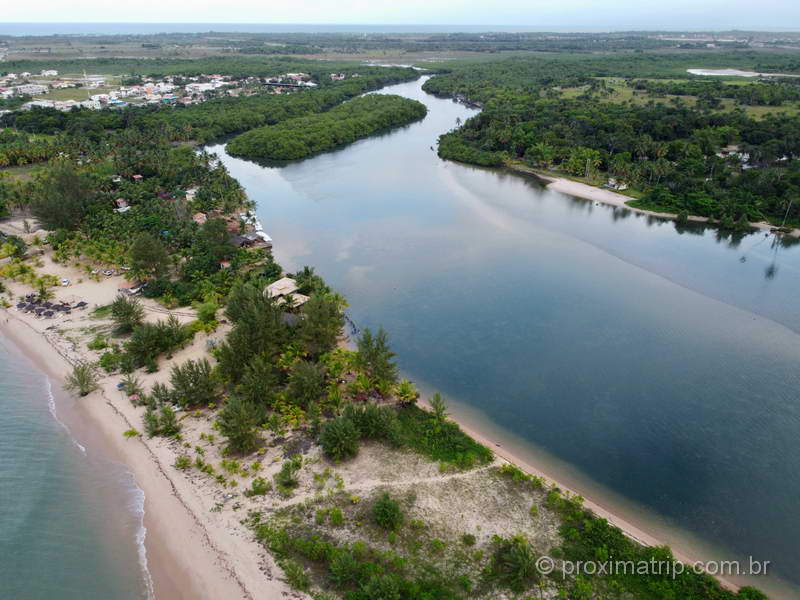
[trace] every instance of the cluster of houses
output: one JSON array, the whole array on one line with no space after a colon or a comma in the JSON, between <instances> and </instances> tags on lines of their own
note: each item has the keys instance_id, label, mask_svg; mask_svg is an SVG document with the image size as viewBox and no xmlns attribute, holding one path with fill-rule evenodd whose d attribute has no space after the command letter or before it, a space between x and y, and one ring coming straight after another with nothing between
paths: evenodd
<instances>
[{"instance_id":1,"label":"cluster of houses","mask_svg":"<svg viewBox=\"0 0 800 600\"><path fill-rule=\"evenodd\" d=\"M202 226L211 218L221 218L226 222L227 230L230 235L229 242L236 247L244 248L257 247L271 249L272 245L272 239L263 229L261 224L255 215L249 212L242 212L238 216L224 215L220 210L212 210L207 213L199 212L192 215L192 219L197 225ZM193 190L188 190L186 199L191 199L189 193Z\"/></svg>"},{"instance_id":2,"label":"cluster of houses","mask_svg":"<svg viewBox=\"0 0 800 600\"><path fill-rule=\"evenodd\" d=\"M90 96L89 90L105 85L106 78L99 75L94 75L79 77L65 77L58 79L58 70L44 69L37 75L28 72L10 73L0 76L0 99L29 96L33 97L46 95L52 90L74 88L80 87L87 90L87 99L82 101L70 100L62 101L42 99L35 99L23 105L22 109L29 109L35 107L44 107L67 111L73 108L82 108L99 109L103 107L101 96Z\"/></svg>"},{"instance_id":3,"label":"cluster of houses","mask_svg":"<svg viewBox=\"0 0 800 600\"><path fill-rule=\"evenodd\" d=\"M9 73L0 76L0 99L7 99L17 96L33 96L45 94L54 86L51 82L46 82L35 79L37 77L49 78L58 76L58 71L54 70L46 69L41 71L38 76L29 72L13 73Z\"/></svg>"},{"instance_id":4,"label":"cluster of houses","mask_svg":"<svg viewBox=\"0 0 800 600\"><path fill-rule=\"evenodd\" d=\"M333 81L339 81L343 80L347 78L347 75L343 73L331 73L329 78ZM356 78L360 77L360 74L356 73L351 75L352 78Z\"/></svg>"},{"instance_id":5,"label":"cluster of houses","mask_svg":"<svg viewBox=\"0 0 800 600\"><path fill-rule=\"evenodd\" d=\"M105 108L122 108L131 103L142 104L185 105L198 104L215 97L253 95L264 92L265 88L271 93L279 94L317 86L309 73L290 73L269 77L246 77L238 80L228 76L218 74L184 77L144 78L140 84L124 86L103 93L91 94L90 90L106 85L105 77L96 75L48 80L31 80L31 73L10 74L0 77L0 98L10 98L14 96L28 96L39 97L23 105L21 109L26 110L36 107L68 111L74 108L86 108L94 110ZM86 99L61 101L41 98L51 90L71 87L80 87L87 90ZM41 77L58 78L58 72L54 70L42 70ZM345 74L331 73L330 80L337 81L347 78ZM350 77L359 77L357 73Z\"/></svg>"},{"instance_id":6,"label":"cluster of houses","mask_svg":"<svg viewBox=\"0 0 800 600\"><path fill-rule=\"evenodd\" d=\"M198 212L192 215L193 222L200 226L204 225L209 219L219 218L225 221L230 244L239 248L254 248L271 249L273 244L272 238L266 233L256 215L249 211L240 213L236 215L226 214L219 210L211 210L207 212ZM158 192L158 196L164 200L174 201L181 197L190 202L195 199L199 188L193 187L181 192L174 196L165 191ZM114 202L114 213L123 214L131 210L131 206L126 198L119 197ZM142 182L143 175L135 174L130 178L135 182ZM116 174L112 179L113 183L117 184L121 183L123 178ZM221 268L227 268L231 265L225 261L219 264ZM120 293L137 293L129 291L120 291Z\"/></svg>"}]
</instances>

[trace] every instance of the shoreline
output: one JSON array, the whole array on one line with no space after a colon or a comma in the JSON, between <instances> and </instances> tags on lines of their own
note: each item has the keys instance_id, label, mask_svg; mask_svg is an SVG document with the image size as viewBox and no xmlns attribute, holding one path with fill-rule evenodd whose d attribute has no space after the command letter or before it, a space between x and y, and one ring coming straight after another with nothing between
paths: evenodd
<instances>
[{"instance_id":1,"label":"shoreline","mask_svg":"<svg viewBox=\"0 0 800 600\"><path fill-rule=\"evenodd\" d=\"M193 496L190 481L181 481L182 475L176 469L174 478L169 475L171 449L167 447L157 448L157 438L149 440L141 436L127 440L121 433L134 427L124 407L117 406L109 397L110 382L102 382L100 390L76 400L77 432L72 423L66 425L77 443L86 445L125 466L144 495L144 534L145 558L155 597L173 600L193 600L199 598L253 598L272 584L281 585L276 581L266 581L257 564L243 565L242 557L258 557L242 550L237 540L224 540L199 511L202 505ZM33 325L7 309L1 309L6 318L0 319L0 333L18 350L32 361L40 371L48 377L55 391L70 371L73 359ZM87 442L82 434L84 430L94 439ZM148 587L147 577L143 571L144 586Z\"/></svg>"},{"instance_id":2,"label":"shoreline","mask_svg":"<svg viewBox=\"0 0 800 600\"><path fill-rule=\"evenodd\" d=\"M543 478L546 485L553 485L572 496L580 496L584 498L583 505L597 516L604 519L621 530L625 536L639 544L652 547L668 545L675 559L688 565L700 560L697 555L684 549L679 550L673 545L669 545L654 535L647 532L621 511L606 507L598 501L577 492L574 485L566 485L558 475L554 475L552 469L536 464L531 460L522 458L519 451L510 451L502 446L495 438L499 437L488 432L487 427L462 414L457 415L449 414L449 419L458 424L465 433L490 450L501 462L514 465L527 474ZM737 593L741 586L731 580L718 576L714 578L726 589ZM420 398L418 404L426 410L432 410L427 401ZM496 433L508 434L500 426L496 426Z\"/></svg>"},{"instance_id":3,"label":"shoreline","mask_svg":"<svg viewBox=\"0 0 800 600\"><path fill-rule=\"evenodd\" d=\"M103 376L100 391L74 400L76 426L66 425L81 444L86 438L81 433L85 431L129 470L145 497L144 514L146 559L157 598L175 599L276 597L290 588L274 575L279 574L272 556L240 528L238 520L211 510L221 499L221 492L174 468L176 450L181 453L179 443L161 438L123 438L123 432L141 426L141 407L136 407L115 387L119 376ZM88 312L73 320L59 321L60 332L46 320L31 320L11 309L0 309L0 333L25 355L59 387L75 361L91 357L81 342L77 343L63 333L86 331ZM506 444L511 435L507 435L485 415L470 416L466 410L451 418L469 435L492 451L498 460L514 464L527 473L534 474L572 494L584 486L563 484L573 478L560 476L557 469L534 456L529 459L523 445ZM603 501L602 494L588 493L585 506L620 529L633 540L647 546L665 545L633 512ZM169 364L204 355L206 336L197 336L194 342L170 359L162 359L160 372L141 376L147 385L169 378ZM74 287L95 305L111 302L116 293L116 283L108 278L101 283L87 282ZM690 563L714 553L693 550L690 544L677 546L673 541L671 545L676 560ZM170 313L183 320L192 318L187 312L171 311L147 302L145 307L149 318L158 318ZM731 590L751 583L740 583L717 577L724 587Z\"/></svg>"},{"instance_id":4,"label":"shoreline","mask_svg":"<svg viewBox=\"0 0 800 600\"><path fill-rule=\"evenodd\" d=\"M564 194L607 205L626 209L641 214L662 219L675 220L679 216L675 213L668 213L633 207L626 203L635 198L620 193L563 177L546 174L532 168L516 164L508 164L500 168L506 169L512 172L534 177L548 189ZM785 235L796 238L800 238L800 229L794 229L790 232L782 234L774 231L778 227L765 221L748 223L752 228L767 233L776 233L776 235ZM716 226L716 221L708 217L689 215L688 220L695 223L703 223Z\"/></svg>"},{"instance_id":5,"label":"shoreline","mask_svg":"<svg viewBox=\"0 0 800 600\"><path fill-rule=\"evenodd\" d=\"M191 600L204 597L253 599L283 583L264 574L273 571L270 567L262 568L263 549L255 545L255 552L238 537L232 541L240 546L231 551L217 529L197 512L198 506L191 497L194 486L177 471L171 478L157 448L150 448L152 441L141 436L127 441L121 433L133 426L128 416L109 399L106 389L76 400L77 417L85 418L84 427L91 428L98 440L87 441L89 448L106 450L130 471L145 497L144 514L146 561L156 598L182 599ZM2 309L7 319L0 319L0 333L50 378L52 385L60 384L69 372L71 360L36 328L7 309ZM538 476L572 495L579 495L575 485L566 485L554 470L522 456L523 452L502 446L497 440L502 428L493 433L478 414L472 417L457 409L458 414L449 416L468 435L491 450L500 462L514 464L526 473ZM622 530L627 537L644 546L668 545L624 511L610 507L593 495L585 497L584 506ZM701 559L691 548L677 548L673 541L669 546L676 560L689 564ZM742 584L716 576L723 588L736 592ZM70 424L66 424L78 444L84 441ZM419 405L426 410L431 409L425 400L419 399Z\"/></svg>"},{"instance_id":6,"label":"shoreline","mask_svg":"<svg viewBox=\"0 0 800 600\"><path fill-rule=\"evenodd\" d=\"M96 439L85 443L96 452L98 446L127 468L144 496L145 558L156 598L191 600L208 597L254 599L269 591L278 594L289 588L271 574L275 571L274 559L253 540L245 539L227 522L220 528L209 515L208 508L216 498L204 496L194 483L173 467L174 447L158 438L148 439L140 435L133 439L125 439L121 433L134 427L131 418L140 416L106 376L99 391L75 400L76 416L83 421L77 428L66 424L77 443L84 443L80 430L90 430ZM0 333L50 378L53 386L60 386L75 361L41 330L9 309L0 309L7 317L0 320ZM581 485L566 484L553 465L544 465L534 457L526 458L524 448L510 449L497 442L512 436L480 415L467 415L472 410L466 406L450 417L468 435L491 450L499 461L515 465L526 473L538 476L572 495L583 495L576 491ZM636 516L609 505L593 493L585 496L584 506L622 530L627 537L644 546L668 546L661 538L648 532L647 524L638 524ZM698 552L671 542L669 546L676 560L688 564L700 560ZM751 585L716 576L723 588L736 592L741 585ZM431 407L421 398L418 405L427 410ZM156 376L168 374L163 364ZM118 405L112 398L124 399Z\"/></svg>"}]
</instances>

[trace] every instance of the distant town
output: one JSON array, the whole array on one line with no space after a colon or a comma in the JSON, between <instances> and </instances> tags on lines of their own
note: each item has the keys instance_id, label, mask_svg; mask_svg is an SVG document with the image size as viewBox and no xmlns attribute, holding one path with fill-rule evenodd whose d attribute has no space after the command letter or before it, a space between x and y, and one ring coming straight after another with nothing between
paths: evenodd
<instances>
[{"instance_id":1,"label":"distant town","mask_svg":"<svg viewBox=\"0 0 800 600\"><path fill-rule=\"evenodd\" d=\"M31 99L20 106L21 111L37 107L68 111L74 108L83 108L97 110L105 108L122 108L132 104L193 105L214 98L226 96L244 96L262 93L267 89L269 93L280 94L318 86L307 73L286 73L269 77L248 77L237 79L227 75L213 74L193 76L166 76L162 78L144 77L113 78L102 75L60 76L58 70L44 69L37 75L28 72L0 74L0 100L29 97ZM58 90L75 90L74 98L66 99L46 98ZM347 75L340 73L330 73L330 79L335 82L345 79ZM75 99L85 91L86 99ZM357 73L349 77L360 77Z\"/></svg>"}]
</instances>

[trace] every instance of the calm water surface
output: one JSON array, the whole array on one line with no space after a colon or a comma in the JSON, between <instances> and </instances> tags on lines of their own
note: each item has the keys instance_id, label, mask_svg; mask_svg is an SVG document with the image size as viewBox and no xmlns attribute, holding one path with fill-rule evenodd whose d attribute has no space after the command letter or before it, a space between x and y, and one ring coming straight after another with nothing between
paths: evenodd
<instances>
[{"instance_id":1,"label":"calm water surface","mask_svg":"<svg viewBox=\"0 0 800 600\"><path fill-rule=\"evenodd\" d=\"M261 166L227 156L222 146L212 147L258 203L259 217L275 242L276 256L290 271L311 264L350 301L349 314L360 327L386 327L405 372L463 406L485 412L493 424L582 473L586 482L615 492L671 528L694 533L729 557L743 555L771 561L783 576L800 583L800 402L800 247L779 247L762 233L732 240L709 230L676 231L674 224L550 192L523 177L441 161L432 149L439 135L475 112L463 106L426 95L416 81L383 90L422 100L430 109L425 121L305 161L281 166Z\"/></svg>"},{"instance_id":2,"label":"calm water surface","mask_svg":"<svg viewBox=\"0 0 800 600\"><path fill-rule=\"evenodd\" d=\"M140 600L149 596L140 556L142 498L129 473L122 467L77 444L65 428L54 416L56 400L47 379L33 364L0 338L0 558L0 598L19 600Z\"/></svg>"}]
</instances>

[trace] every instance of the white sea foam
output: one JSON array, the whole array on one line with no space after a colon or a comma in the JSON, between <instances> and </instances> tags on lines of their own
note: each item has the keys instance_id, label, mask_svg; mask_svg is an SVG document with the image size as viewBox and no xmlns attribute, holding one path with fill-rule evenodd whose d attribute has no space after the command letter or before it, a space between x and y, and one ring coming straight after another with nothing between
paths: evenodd
<instances>
[{"instance_id":1,"label":"white sea foam","mask_svg":"<svg viewBox=\"0 0 800 600\"><path fill-rule=\"evenodd\" d=\"M147 552L145 543L147 531L144 521L145 511L145 495L143 490L134 484L133 494L131 504L131 509L139 518L139 526L136 533L136 539L139 561L147 592L147 596L148 600L154 600L155 596L153 580L148 567Z\"/></svg>"},{"instance_id":2,"label":"white sea foam","mask_svg":"<svg viewBox=\"0 0 800 600\"><path fill-rule=\"evenodd\" d=\"M72 436L70 431L66 424L59 419L56 411L55 398L53 392L52 383L49 377L45 377L48 397L48 407L51 414L55 421L66 431L69 436L71 441L79 448L84 455L87 455L86 447L81 444Z\"/></svg>"},{"instance_id":3,"label":"white sea foam","mask_svg":"<svg viewBox=\"0 0 800 600\"><path fill-rule=\"evenodd\" d=\"M138 526L135 536L140 567L144 581L148 600L154 600L155 596L153 580L148 568L147 553L145 543L147 530L144 523L145 509L145 495L143 490L137 486L131 472L126 472L132 483L130 491L130 498L129 509L138 519ZM48 399L48 408L53 418L67 433L70 439L86 457L88 450L73 437L67 425L58 418L52 384L50 377L45 377Z\"/></svg>"}]
</instances>

